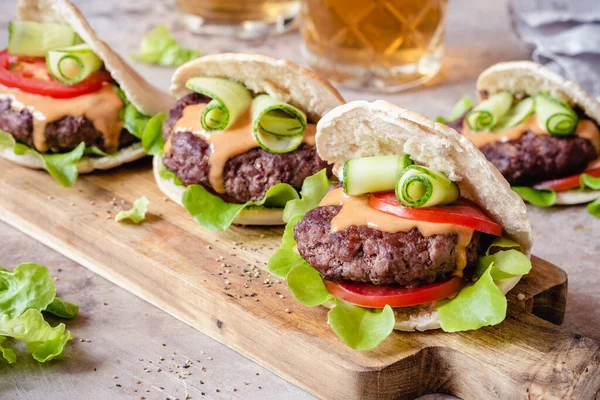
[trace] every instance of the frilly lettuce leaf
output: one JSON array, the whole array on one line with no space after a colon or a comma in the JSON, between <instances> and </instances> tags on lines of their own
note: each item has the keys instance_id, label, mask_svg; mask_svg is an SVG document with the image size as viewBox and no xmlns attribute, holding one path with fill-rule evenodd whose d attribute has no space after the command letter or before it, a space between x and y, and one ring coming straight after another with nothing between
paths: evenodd
<instances>
[{"instance_id":1,"label":"frilly lettuce leaf","mask_svg":"<svg viewBox=\"0 0 600 400\"><path fill-rule=\"evenodd\" d=\"M444 331L451 332L478 329L484 326L495 325L503 321L506 316L507 301L498 284L503 280L525 275L531 270L531 262L526 256L513 248L520 246L516 243L511 244L508 239L503 239L501 247L510 248L509 250L502 250L490 255L490 250L485 253L489 254L478 259L475 275L480 277L474 282L464 288L452 299L437 301L436 306L441 327Z\"/></svg>"},{"instance_id":2,"label":"frilly lettuce leaf","mask_svg":"<svg viewBox=\"0 0 600 400\"><path fill-rule=\"evenodd\" d=\"M164 66L177 67L188 61L199 57L202 53L200 49L194 48L185 48L180 45L173 36L165 24L161 24L144 35L142 39L139 52L130 54L132 58L138 61L150 64L156 64Z\"/></svg>"},{"instance_id":3,"label":"frilly lettuce leaf","mask_svg":"<svg viewBox=\"0 0 600 400\"><path fill-rule=\"evenodd\" d=\"M0 315L0 336L4 336L11 337L16 340L24 341L28 349L36 361L45 362L60 356L63 352L65 344L74 337L69 331L65 331L65 325L62 323L53 328L44 319L41 312L36 309L30 309L21 315L10 318L7 314Z\"/></svg>"},{"instance_id":4,"label":"frilly lettuce leaf","mask_svg":"<svg viewBox=\"0 0 600 400\"><path fill-rule=\"evenodd\" d=\"M30 308L41 310L45 309L53 300L56 294L56 288L49 271L46 267L33 263L23 263L16 267L14 271L0 270L0 313L12 317L20 315Z\"/></svg>"},{"instance_id":5,"label":"frilly lettuce leaf","mask_svg":"<svg viewBox=\"0 0 600 400\"><path fill-rule=\"evenodd\" d=\"M556 193L552 190L548 190L546 189L540 190L529 187L521 186L513 186L512 189L524 200L534 205L541 207L550 207L554 205L556 200Z\"/></svg>"},{"instance_id":6,"label":"frilly lettuce leaf","mask_svg":"<svg viewBox=\"0 0 600 400\"><path fill-rule=\"evenodd\" d=\"M165 143L162 134L162 126L163 122L166 117L166 113L160 113L150 118L145 127L142 138L142 144L147 154L152 155L156 155L161 153L163 149Z\"/></svg>"},{"instance_id":7,"label":"frilly lettuce leaf","mask_svg":"<svg viewBox=\"0 0 600 400\"><path fill-rule=\"evenodd\" d=\"M124 126L132 135L141 140L143 136L146 126L151 118L145 115L138 110L133 103L127 102L124 108L123 117L123 122Z\"/></svg>"},{"instance_id":8,"label":"frilly lettuce leaf","mask_svg":"<svg viewBox=\"0 0 600 400\"><path fill-rule=\"evenodd\" d=\"M182 202L184 206L200 225L212 230L224 230L229 228L233 221L242 210L249 207L258 207L262 206L274 208L283 208L288 201L298 199L299 196L296 190L289 184L281 183L270 188L262 199L258 201L251 201L241 204L236 204L227 202L219 197L210 193L202 186L197 184L186 187L182 197Z\"/></svg>"},{"instance_id":9,"label":"frilly lettuce leaf","mask_svg":"<svg viewBox=\"0 0 600 400\"><path fill-rule=\"evenodd\" d=\"M443 123L451 122L457 119L467 111L475 106L470 96L466 95L455 104L452 110L450 117L447 120L443 117L437 117L435 120L436 122Z\"/></svg>"},{"instance_id":10,"label":"frilly lettuce leaf","mask_svg":"<svg viewBox=\"0 0 600 400\"><path fill-rule=\"evenodd\" d=\"M110 154L102 150L96 146L92 146L90 147L86 147L84 151L84 155L90 155L94 156L107 157L116 155L117 153Z\"/></svg>"},{"instance_id":11,"label":"frilly lettuce leaf","mask_svg":"<svg viewBox=\"0 0 600 400\"><path fill-rule=\"evenodd\" d=\"M77 164L84 154L85 146L83 142L70 152L57 154L43 154L23 144L16 142L12 135L4 131L0 130L0 148L11 148L18 155L32 154L39 158L44 164L46 170L52 176L62 185L68 187L72 186L78 176Z\"/></svg>"},{"instance_id":12,"label":"frilly lettuce leaf","mask_svg":"<svg viewBox=\"0 0 600 400\"><path fill-rule=\"evenodd\" d=\"M47 312L61 318L67 319L71 319L76 317L80 308L74 304L57 297L54 298L54 299L43 311Z\"/></svg>"},{"instance_id":13,"label":"frilly lettuce leaf","mask_svg":"<svg viewBox=\"0 0 600 400\"><path fill-rule=\"evenodd\" d=\"M180 186L184 186L184 185L174 172L168 170L161 162L159 170L159 176L164 179L171 180L177 185Z\"/></svg>"},{"instance_id":14,"label":"frilly lettuce leaf","mask_svg":"<svg viewBox=\"0 0 600 400\"><path fill-rule=\"evenodd\" d=\"M298 215L302 216L310 210L318 206L321 200L325 195L332 182L328 179L326 169L324 169L307 178L303 183L302 189L300 193L301 198L290 201L286 204L283 215L283 220L286 222L290 222L291 218Z\"/></svg>"},{"instance_id":15,"label":"frilly lettuce leaf","mask_svg":"<svg viewBox=\"0 0 600 400\"><path fill-rule=\"evenodd\" d=\"M309 263L305 261L296 265L287 273L286 277L287 283L295 299L302 304L310 307L314 307L322 304L333 297L327 290L323 281L318 271L312 267Z\"/></svg>"},{"instance_id":16,"label":"frilly lettuce leaf","mask_svg":"<svg viewBox=\"0 0 600 400\"><path fill-rule=\"evenodd\" d=\"M16 353L10 348L5 345L3 347L3 343L8 339L6 337L2 336L0 336L0 353L5 360L10 364L16 362L17 356L16 358Z\"/></svg>"},{"instance_id":17,"label":"frilly lettuce leaf","mask_svg":"<svg viewBox=\"0 0 600 400\"><path fill-rule=\"evenodd\" d=\"M268 268L270 273L280 277L285 278L290 270L297 265L305 264L306 262L294 249L296 242L293 235L294 227L299 220L302 219L303 215L296 215L288 221L285 227L284 233L282 237L282 242L280 246L268 261Z\"/></svg>"},{"instance_id":18,"label":"frilly lettuce leaf","mask_svg":"<svg viewBox=\"0 0 600 400\"><path fill-rule=\"evenodd\" d=\"M133 223L138 224L144 220L147 212L147 208L150 203L146 197L142 197L136 200L135 200L130 210L123 210L118 213L115 217L115 221L119 222L129 218Z\"/></svg>"}]
</instances>

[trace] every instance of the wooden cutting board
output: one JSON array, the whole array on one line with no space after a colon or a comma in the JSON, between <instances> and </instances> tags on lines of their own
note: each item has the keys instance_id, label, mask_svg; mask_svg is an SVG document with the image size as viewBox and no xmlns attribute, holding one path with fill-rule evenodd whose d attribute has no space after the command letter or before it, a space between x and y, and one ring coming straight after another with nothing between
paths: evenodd
<instances>
[{"instance_id":1,"label":"wooden cutting board","mask_svg":"<svg viewBox=\"0 0 600 400\"><path fill-rule=\"evenodd\" d=\"M73 188L62 188L43 172L24 169L0 159L0 219L8 223L246 356L317 396L329 399L390 398L413 398L427 393L446 392L467 399L574 398L593 399L600 392L600 343L569 332L553 324L562 322L566 302L567 276L560 268L534 257L532 270L511 293L507 319L500 325L476 331L450 334L437 331L422 333L394 333L373 351L359 352L346 347L328 327L324 307L308 308L296 303L283 282L265 272L267 259L279 243L282 228L263 229L235 227L226 232L216 233L199 227L185 210L167 200L155 186L146 160L110 173L103 172L81 177ZM142 195L151 201L147 221L140 225L120 224L112 219L122 203L127 207Z\"/></svg>"}]
</instances>

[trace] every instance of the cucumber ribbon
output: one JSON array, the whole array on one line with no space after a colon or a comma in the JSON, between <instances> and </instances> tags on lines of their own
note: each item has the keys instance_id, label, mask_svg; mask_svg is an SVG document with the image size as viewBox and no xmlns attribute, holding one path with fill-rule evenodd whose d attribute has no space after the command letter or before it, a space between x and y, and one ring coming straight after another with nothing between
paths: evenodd
<instances>
[{"instance_id":1,"label":"cucumber ribbon","mask_svg":"<svg viewBox=\"0 0 600 400\"><path fill-rule=\"evenodd\" d=\"M536 96L536 109L537 119L540 126L545 127L549 134L556 136L564 136L572 134L576 128L578 123L578 116L569 106L557 99L547 94L541 93Z\"/></svg>"},{"instance_id":2,"label":"cucumber ribbon","mask_svg":"<svg viewBox=\"0 0 600 400\"><path fill-rule=\"evenodd\" d=\"M208 132L213 131L221 131L230 127L245 110L249 107L252 102L252 96L250 92L243 84L223 78L205 77L190 78L186 83L186 88L198 93L208 96L212 99L208 104L204 110L201 117L201 124L203 129Z\"/></svg>"},{"instance_id":3,"label":"cucumber ribbon","mask_svg":"<svg viewBox=\"0 0 600 400\"><path fill-rule=\"evenodd\" d=\"M62 24L50 23L41 23L30 21L11 21L8 25L9 32L8 49L8 53L27 56L40 57L44 57L48 51L61 48L72 46L82 42L81 39L70 26Z\"/></svg>"},{"instance_id":4,"label":"cucumber ribbon","mask_svg":"<svg viewBox=\"0 0 600 400\"><path fill-rule=\"evenodd\" d=\"M367 193L391 190L395 188L396 182L399 174L408 166L413 164L410 156L406 154L400 155L391 155L367 157L348 160L344 163L343 170L343 188L345 193L353 196Z\"/></svg>"},{"instance_id":5,"label":"cucumber ribbon","mask_svg":"<svg viewBox=\"0 0 600 400\"><path fill-rule=\"evenodd\" d=\"M292 151L299 147L304 139L304 131L307 123L306 116L302 111L291 105L280 101L266 94L261 94L254 99L252 103L253 131L254 136L258 144L264 149L273 153L284 153Z\"/></svg>"},{"instance_id":6,"label":"cucumber ribbon","mask_svg":"<svg viewBox=\"0 0 600 400\"><path fill-rule=\"evenodd\" d=\"M511 108L513 101L513 94L503 91L493 95L475 107L467 114L466 118L469 128L475 131L490 131Z\"/></svg>"},{"instance_id":7,"label":"cucumber ribbon","mask_svg":"<svg viewBox=\"0 0 600 400\"><path fill-rule=\"evenodd\" d=\"M87 44L80 44L70 47L48 51L46 58L49 71L56 80L67 85L72 85L82 81L102 67L103 62L92 50Z\"/></svg>"},{"instance_id":8,"label":"cucumber ribbon","mask_svg":"<svg viewBox=\"0 0 600 400\"><path fill-rule=\"evenodd\" d=\"M445 204L450 204L456 201L459 196L459 190L458 185L447 178L441 173L422 166L410 165L404 169L398 178L396 185L396 195L400 203L407 207L428 207Z\"/></svg>"}]
</instances>

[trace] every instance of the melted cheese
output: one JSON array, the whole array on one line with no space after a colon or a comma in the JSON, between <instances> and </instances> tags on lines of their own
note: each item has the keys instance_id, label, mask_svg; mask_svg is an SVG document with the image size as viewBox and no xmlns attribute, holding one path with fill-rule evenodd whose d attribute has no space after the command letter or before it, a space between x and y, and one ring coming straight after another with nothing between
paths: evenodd
<instances>
[{"instance_id":1,"label":"melted cheese","mask_svg":"<svg viewBox=\"0 0 600 400\"><path fill-rule=\"evenodd\" d=\"M472 238L473 230L468 228L450 224L435 223L406 219L391 215L375 209L368 205L368 195L354 196L349 196L344 193L342 188L337 188L328 192L319 205L324 206L343 206L331 223L331 232L338 232L350 226L366 226L388 233L408 232L415 228L425 237L440 234L457 234L456 257L457 268L455 275L462 276L462 271L465 267L467 262L466 250Z\"/></svg>"},{"instance_id":2,"label":"melted cheese","mask_svg":"<svg viewBox=\"0 0 600 400\"><path fill-rule=\"evenodd\" d=\"M104 146L107 152L111 153L118 149L120 133L123 127L122 123L119 119L119 112L123 106L123 102L110 85L106 84L103 88L96 92L68 99L59 99L23 92L19 90L0 86L0 99L11 99L11 107L15 110L29 110L33 117L33 129L32 136L35 149L41 152L48 151L45 132L47 124L61 119L67 116L75 117L84 116L91 121L95 128L103 134L104 140Z\"/></svg>"},{"instance_id":3,"label":"melted cheese","mask_svg":"<svg viewBox=\"0 0 600 400\"><path fill-rule=\"evenodd\" d=\"M532 132L539 135L543 134L547 135L548 133L545 129L538 124L536 116L533 115L522 123L514 127L500 133L484 132L475 132L470 129L465 119L463 126L462 134L470 140L479 148L487 144L500 141L505 142L511 140L517 140L527 133ZM600 132L592 120L580 120L574 133L575 135L589 139L595 149L597 154L600 154Z\"/></svg>"},{"instance_id":4,"label":"melted cheese","mask_svg":"<svg viewBox=\"0 0 600 400\"><path fill-rule=\"evenodd\" d=\"M225 193L223 174L225 165L228 160L236 156L244 153L259 146L253 135L253 121L250 107L236 120L230 128L220 131L207 132L202 128L200 116L208 104L205 103L185 106L182 117L175 123L173 133L165 145L164 152L169 153L171 149L171 137L180 132L191 132L195 135L199 136L209 143L211 151L209 158L210 167L209 176L209 182L212 188L218 193ZM307 123L304 133L304 142L311 145L315 144L316 125Z\"/></svg>"}]
</instances>

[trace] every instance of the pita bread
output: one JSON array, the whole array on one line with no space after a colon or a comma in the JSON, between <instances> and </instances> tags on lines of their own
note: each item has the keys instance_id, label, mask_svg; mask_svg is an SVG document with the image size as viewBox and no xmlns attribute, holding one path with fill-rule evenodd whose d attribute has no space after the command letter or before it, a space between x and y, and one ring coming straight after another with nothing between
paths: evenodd
<instances>
[{"instance_id":1,"label":"pita bread","mask_svg":"<svg viewBox=\"0 0 600 400\"><path fill-rule=\"evenodd\" d=\"M335 88L325 79L312 71L302 68L287 60L278 60L260 55L226 53L206 56L188 62L177 69L172 78L170 90L178 99L192 92L184 86L188 79L195 77L218 77L231 79L242 83L256 94L264 93L295 106L305 112L312 122L318 122L324 114L345 102ZM258 208L245 210L235 219L234 223L244 225L285 225L282 218L283 210ZM180 204L182 188L173 184L169 185L158 175L159 165L156 155L153 163L155 177L160 188L168 197Z\"/></svg>"},{"instance_id":2,"label":"pita bread","mask_svg":"<svg viewBox=\"0 0 600 400\"><path fill-rule=\"evenodd\" d=\"M600 103L582 87L576 82L567 80L544 66L530 61L516 61L495 64L482 72L477 81L477 90L480 100L482 93L486 92L490 95L503 90L516 94L526 94L531 96L541 92L545 92L572 106L578 106L591 118L600 124Z\"/></svg>"},{"instance_id":3,"label":"pita bread","mask_svg":"<svg viewBox=\"0 0 600 400\"><path fill-rule=\"evenodd\" d=\"M316 146L322 159L335 164L334 171L340 178L342 164L349 159L379 155L407 153L415 161L445 173L452 180L458 183L462 195L474 201L496 221L503 226L504 234L521 245L527 255L532 247L531 229L523 200L513 191L500 173L468 139L449 127L433 122L422 115L383 101L354 101L336 108L323 117L317 125ZM440 327L436 311L431 302L422 306L394 309L396 316L396 330L419 330L436 329ZM500 289L506 293L516 285L520 277L499 282Z\"/></svg>"},{"instance_id":4,"label":"pita bread","mask_svg":"<svg viewBox=\"0 0 600 400\"><path fill-rule=\"evenodd\" d=\"M117 54L104 42L100 40L78 8L66 0L19 0L17 6L17 15L20 20L31 21L43 23L60 23L69 25L92 49L104 62L106 68L124 92L129 100L143 113L151 116L169 109L175 100L170 95L152 86L138 74ZM79 173L87 173L97 169L105 170L113 168L125 163L131 162L146 156L145 152L140 143L135 144L120 150L115 156L101 157L93 157L83 156L78 165ZM36 169L44 169L43 161L31 154L17 155L10 149L1 149L0 156L23 166Z\"/></svg>"}]
</instances>

